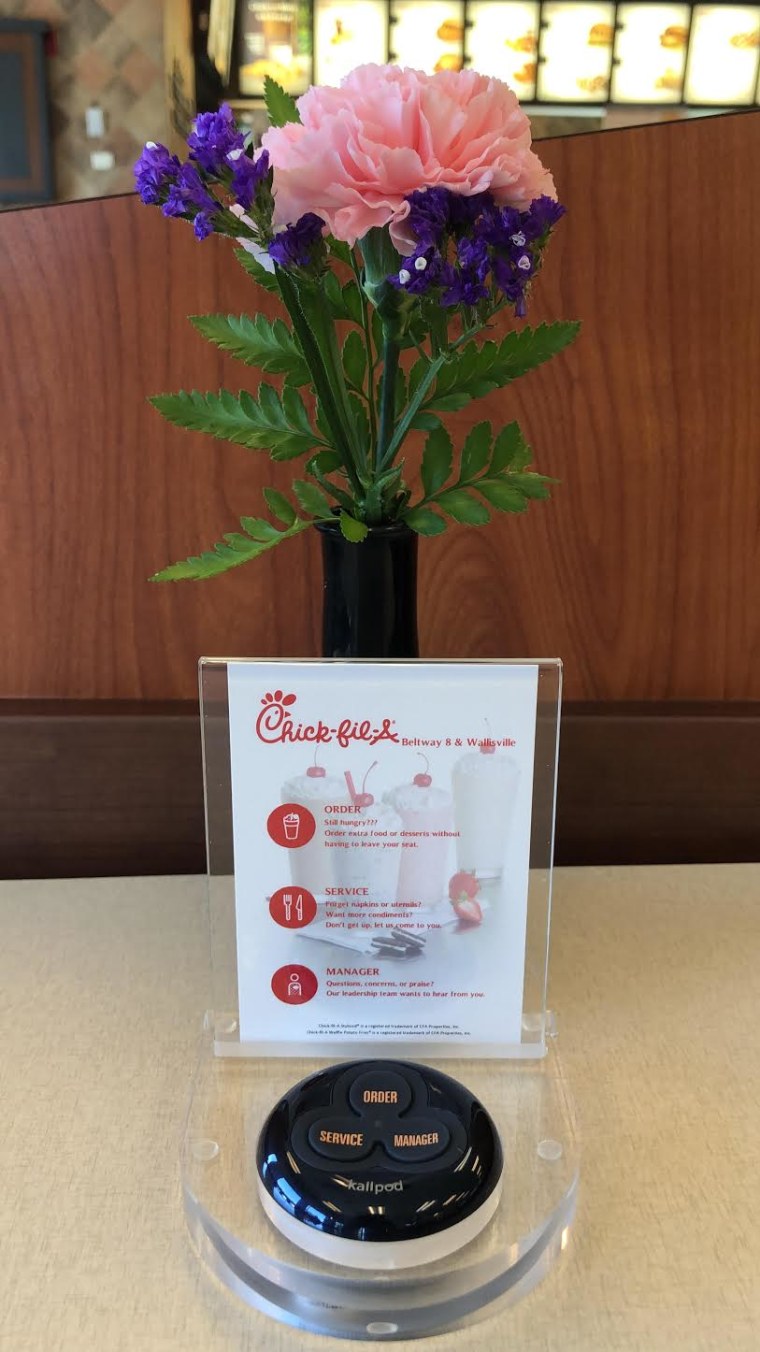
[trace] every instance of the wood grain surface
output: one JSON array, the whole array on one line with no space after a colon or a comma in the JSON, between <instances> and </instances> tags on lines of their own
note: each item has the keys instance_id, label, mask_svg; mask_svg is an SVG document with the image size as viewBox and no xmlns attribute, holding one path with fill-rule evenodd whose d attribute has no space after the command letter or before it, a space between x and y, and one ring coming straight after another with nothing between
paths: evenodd
<instances>
[{"instance_id":1,"label":"wood grain surface","mask_svg":"<svg viewBox=\"0 0 760 1352\"><path fill-rule=\"evenodd\" d=\"M553 502L483 529L456 528L421 549L421 649L425 656L560 655L566 664L566 694L574 700L760 698L760 323L760 112L541 142L568 211L537 286L530 319L581 317L584 333L570 352L452 420L460 434L472 419L521 420L541 470L560 479ZM259 455L167 427L144 399L163 390L251 385L251 372L219 356L186 322L188 312L251 310L257 299L223 240L197 245L190 231L125 198L19 211L0 216L0 395L3 475L0 576L4 639L0 656L0 697L157 699L194 697L198 655L304 656L319 652L320 567L316 540L303 538L249 566L209 583L151 587L144 579L160 565L204 548L260 506L262 484L287 485L289 471Z\"/></svg>"}]
</instances>

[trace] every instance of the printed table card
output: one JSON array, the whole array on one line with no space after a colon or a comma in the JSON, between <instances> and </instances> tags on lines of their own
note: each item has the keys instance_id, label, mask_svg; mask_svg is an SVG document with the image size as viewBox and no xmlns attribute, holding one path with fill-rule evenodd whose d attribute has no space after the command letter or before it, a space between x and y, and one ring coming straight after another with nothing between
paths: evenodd
<instances>
[{"instance_id":1,"label":"printed table card","mask_svg":"<svg viewBox=\"0 0 760 1352\"><path fill-rule=\"evenodd\" d=\"M257 1054L329 1054L379 1042L411 1055L415 1047L439 1055L497 1055L520 1043L525 951L538 665L486 663L229 663L228 676L240 1041Z\"/></svg>"}]
</instances>

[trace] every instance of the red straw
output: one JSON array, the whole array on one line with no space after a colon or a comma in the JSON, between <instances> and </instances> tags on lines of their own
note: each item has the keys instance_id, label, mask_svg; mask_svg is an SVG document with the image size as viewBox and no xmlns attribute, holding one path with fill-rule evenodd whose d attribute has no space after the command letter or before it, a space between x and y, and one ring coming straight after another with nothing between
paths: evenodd
<instances>
[{"instance_id":1,"label":"red straw","mask_svg":"<svg viewBox=\"0 0 760 1352\"><path fill-rule=\"evenodd\" d=\"M358 803L359 795L356 790L352 775L350 771L345 771L345 777L351 798L355 806Z\"/></svg>"}]
</instances>

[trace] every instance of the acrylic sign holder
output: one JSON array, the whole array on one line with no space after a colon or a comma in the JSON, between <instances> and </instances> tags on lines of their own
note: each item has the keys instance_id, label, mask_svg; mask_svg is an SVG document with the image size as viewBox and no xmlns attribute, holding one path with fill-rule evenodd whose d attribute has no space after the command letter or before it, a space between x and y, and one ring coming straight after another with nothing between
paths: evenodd
<instances>
[{"instance_id":1,"label":"acrylic sign holder","mask_svg":"<svg viewBox=\"0 0 760 1352\"><path fill-rule=\"evenodd\" d=\"M553 1015L545 1008L561 670L558 661L538 662L538 687L521 1037L507 1055L471 1056L458 1046L453 1056L423 1045L350 1044L325 1056L300 1043L291 1055L265 1055L241 1041L239 1029L227 667L233 662L203 658L200 669L205 782L213 1008L205 1016L202 1046L184 1136L181 1161L185 1212L197 1254L228 1287L250 1305L279 1320L333 1337L380 1342L415 1338L460 1327L518 1300L545 1276L566 1246L574 1214L579 1173L579 1148L573 1108L559 1056ZM395 1056L434 1067L462 1082L485 1105L498 1129L504 1153L504 1182L496 1214L477 1238L448 1258L392 1271L360 1271L318 1259L285 1239L266 1217L257 1196L256 1145L261 1128L275 1104L297 1081L336 1061ZM300 664L283 663L284 682ZM454 673L473 664L445 664ZM387 663L397 671L404 663Z\"/></svg>"}]
</instances>

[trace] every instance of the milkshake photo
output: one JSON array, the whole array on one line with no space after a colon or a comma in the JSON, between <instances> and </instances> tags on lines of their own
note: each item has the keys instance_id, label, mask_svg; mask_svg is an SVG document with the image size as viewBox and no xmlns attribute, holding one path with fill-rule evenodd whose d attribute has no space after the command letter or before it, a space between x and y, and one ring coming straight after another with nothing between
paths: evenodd
<instances>
[{"instance_id":1,"label":"milkshake photo","mask_svg":"<svg viewBox=\"0 0 760 1352\"><path fill-rule=\"evenodd\" d=\"M373 765L365 776L361 792L357 793L350 771L345 776L353 811L342 816L337 827L333 829L335 847L330 851L334 859L334 874L336 886L347 889L367 889L367 897L378 902L387 903L395 900L398 887L401 856L401 818L387 802L376 802L372 794L366 791L366 782Z\"/></svg>"},{"instance_id":2,"label":"milkshake photo","mask_svg":"<svg viewBox=\"0 0 760 1352\"><path fill-rule=\"evenodd\" d=\"M333 866L334 851L327 849L325 843L325 806L334 804L349 803L350 799L344 779L327 775L326 770L315 762L306 769L305 773L284 782L281 789L281 802L299 804L308 809L315 819L316 829L312 838L301 847L287 850L293 886L306 888L316 896L320 896L334 883ZM285 817L284 824L286 837L297 843L298 822Z\"/></svg>"},{"instance_id":3,"label":"milkshake photo","mask_svg":"<svg viewBox=\"0 0 760 1352\"><path fill-rule=\"evenodd\" d=\"M484 740L477 751L465 754L455 763L452 775L455 825L458 832L457 845L457 859L460 870L472 873L479 879L496 879L502 875L506 841L514 809L520 775L519 767L507 754L497 751L493 743Z\"/></svg>"},{"instance_id":4,"label":"milkshake photo","mask_svg":"<svg viewBox=\"0 0 760 1352\"><path fill-rule=\"evenodd\" d=\"M454 827L452 795L434 784L426 757L419 753L425 762L425 768L408 783L400 785L384 795L384 801L397 812L401 820L401 852L397 896L397 902L418 902L430 905L440 902L444 896L447 877L447 863Z\"/></svg>"}]
</instances>

